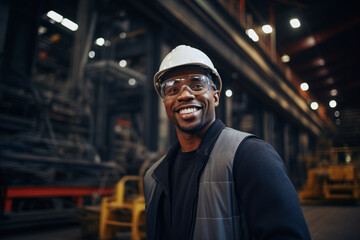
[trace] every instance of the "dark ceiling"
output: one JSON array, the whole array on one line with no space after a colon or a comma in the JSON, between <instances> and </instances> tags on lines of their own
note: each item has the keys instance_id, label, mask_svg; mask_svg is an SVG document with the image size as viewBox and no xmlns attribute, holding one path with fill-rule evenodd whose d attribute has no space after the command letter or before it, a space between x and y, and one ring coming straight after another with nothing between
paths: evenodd
<instances>
[{"instance_id":1,"label":"dark ceiling","mask_svg":"<svg viewBox=\"0 0 360 240\"><path fill-rule=\"evenodd\" d=\"M272 8L275 17L276 39L276 47L279 56L286 54L290 56L290 62L286 63L298 77L301 82L307 82L309 86L309 102L316 101L320 104L330 124L338 130L339 137L359 141L360 129L360 70L359 66L360 60L360 14L359 1L345 0L267 0L256 1L247 1L248 6L263 23L269 22L269 16ZM289 19L297 17L301 23L301 27L296 29L290 28ZM329 108L329 100L335 100L338 105L334 108Z\"/></svg>"},{"instance_id":2,"label":"dark ceiling","mask_svg":"<svg viewBox=\"0 0 360 240\"><path fill-rule=\"evenodd\" d=\"M245 0L247 13L252 12L254 24L261 26L270 22L269 17L271 10L273 11L276 31L276 47L279 58L282 54L290 55L290 62L284 64L290 67L300 81L308 83L309 89L305 95L309 103L316 101L320 104L319 113L333 128L339 137L340 141L357 143L360 139L360 69L358 65L360 61L360 36L359 32L360 28L359 1L343 0ZM75 19L77 1L66 1L59 6L58 1L48 1L46 8L61 8ZM296 29L290 27L289 20L293 17L297 17L301 23L301 27ZM337 104L335 108L329 108L329 100L336 100ZM235 0L218 1L234 4ZM339 115L334 116L337 110ZM331 95L336 89L336 94Z\"/></svg>"}]
</instances>

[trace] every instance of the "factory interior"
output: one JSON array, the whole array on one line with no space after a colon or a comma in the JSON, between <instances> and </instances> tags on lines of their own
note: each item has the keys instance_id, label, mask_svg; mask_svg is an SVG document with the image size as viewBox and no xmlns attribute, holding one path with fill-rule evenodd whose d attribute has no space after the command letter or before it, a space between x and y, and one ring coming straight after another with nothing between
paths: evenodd
<instances>
[{"instance_id":1,"label":"factory interior","mask_svg":"<svg viewBox=\"0 0 360 240\"><path fill-rule=\"evenodd\" d=\"M0 178L1 197L0 239L133 239L146 239L143 187L143 176L153 163L165 154L177 137L173 126L168 119L161 100L154 89L153 76L158 70L162 59L175 47L182 44L198 48L210 57L222 78L223 84L216 116L229 127L254 134L274 147L284 162L288 175L298 194L311 236L313 240L332 239L351 240L360 239L360 36L360 2L350 0L68 0L2 0L0 4Z\"/></svg>"}]
</instances>

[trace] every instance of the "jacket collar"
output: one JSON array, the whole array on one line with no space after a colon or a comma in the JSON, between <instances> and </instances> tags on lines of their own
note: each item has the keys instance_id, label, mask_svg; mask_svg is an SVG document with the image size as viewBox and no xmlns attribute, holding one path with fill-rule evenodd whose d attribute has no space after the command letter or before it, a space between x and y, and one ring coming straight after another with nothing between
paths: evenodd
<instances>
[{"instance_id":1,"label":"jacket collar","mask_svg":"<svg viewBox=\"0 0 360 240\"><path fill-rule=\"evenodd\" d=\"M169 175L171 163L176 156L180 148L180 145L178 141L173 145L171 147L163 161L162 161L154 171L152 175L159 185L164 189L165 193L169 196ZM216 120L209 128L205 134L196 153L200 159L201 158L208 157L218 137L221 132L225 127L224 123L220 120Z\"/></svg>"}]
</instances>

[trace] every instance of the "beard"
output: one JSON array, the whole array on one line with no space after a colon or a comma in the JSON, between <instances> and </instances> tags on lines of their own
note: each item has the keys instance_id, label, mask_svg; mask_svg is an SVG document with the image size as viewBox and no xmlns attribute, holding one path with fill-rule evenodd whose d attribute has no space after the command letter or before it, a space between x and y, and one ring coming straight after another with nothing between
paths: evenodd
<instances>
[{"instance_id":1,"label":"beard","mask_svg":"<svg viewBox=\"0 0 360 240\"><path fill-rule=\"evenodd\" d=\"M195 133L199 131L203 128L203 125L201 121L200 123L199 123L194 126L187 127L179 125L178 123L177 126L179 129L180 130L183 132L190 133Z\"/></svg>"},{"instance_id":2,"label":"beard","mask_svg":"<svg viewBox=\"0 0 360 240\"><path fill-rule=\"evenodd\" d=\"M204 120L204 116L201 116L201 118L199 122L197 124L189 126L184 126L179 123L177 119L175 119L175 124L178 129L183 132L188 133L195 133L200 131L205 125Z\"/></svg>"}]
</instances>

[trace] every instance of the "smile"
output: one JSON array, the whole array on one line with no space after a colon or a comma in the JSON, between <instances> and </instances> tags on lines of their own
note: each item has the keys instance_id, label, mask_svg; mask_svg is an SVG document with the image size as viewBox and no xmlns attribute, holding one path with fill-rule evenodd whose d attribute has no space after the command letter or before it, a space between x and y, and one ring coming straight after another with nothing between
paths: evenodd
<instances>
[{"instance_id":1,"label":"smile","mask_svg":"<svg viewBox=\"0 0 360 240\"><path fill-rule=\"evenodd\" d=\"M193 108L188 108L182 109L178 112L181 114L187 114L195 112L199 109L195 107L191 107Z\"/></svg>"}]
</instances>

